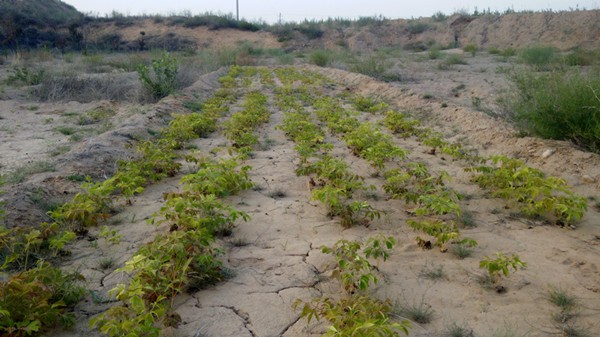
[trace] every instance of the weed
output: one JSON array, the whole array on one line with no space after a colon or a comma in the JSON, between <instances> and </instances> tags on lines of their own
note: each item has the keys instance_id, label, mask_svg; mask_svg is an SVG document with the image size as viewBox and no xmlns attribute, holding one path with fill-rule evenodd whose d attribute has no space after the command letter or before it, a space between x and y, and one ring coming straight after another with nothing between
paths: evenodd
<instances>
[{"instance_id":1,"label":"weed","mask_svg":"<svg viewBox=\"0 0 600 337\"><path fill-rule=\"evenodd\" d=\"M401 316L405 317L413 321L421 324L425 324L431 322L434 312L430 305L426 304L424 301L424 295L420 301L412 303L400 303L398 300L394 305L393 312Z\"/></svg>"},{"instance_id":2,"label":"weed","mask_svg":"<svg viewBox=\"0 0 600 337\"><path fill-rule=\"evenodd\" d=\"M321 67L325 67L331 63L332 59L330 52L326 50L315 50L309 55L309 59L310 63L314 64Z\"/></svg>"},{"instance_id":3,"label":"weed","mask_svg":"<svg viewBox=\"0 0 600 337\"><path fill-rule=\"evenodd\" d=\"M62 126L54 128L54 131L58 132L64 135L69 136L74 134L78 131L76 129L71 127L65 126Z\"/></svg>"},{"instance_id":4,"label":"weed","mask_svg":"<svg viewBox=\"0 0 600 337\"><path fill-rule=\"evenodd\" d=\"M557 306L564 311L569 311L574 308L577 304L577 298L569 294L563 289L553 287L549 289L548 295L548 301L553 304Z\"/></svg>"},{"instance_id":5,"label":"weed","mask_svg":"<svg viewBox=\"0 0 600 337\"><path fill-rule=\"evenodd\" d=\"M497 47L492 47L488 48L487 52L492 55L497 55L501 53L501 50Z\"/></svg>"},{"instance_id":6,"label":"weed","mask_svg":"<svg viewBox=\"0 0 600 337\"><path fill-rule=\"evenodd\" d=\"M473 330L467 327L468 326L458 325L457 323L453 323L447 330L445 334L442 336L447 337L475 337Z\"/></svg>"},{"instance_id":7,"label":"weed","mask_svg":"<svg viewBox=\"0 0 600 337\"><path fill-rule=\"evenodd\" d=\"M573 323L566 323L564 324L563 324L558 327L564 337L591 337L593 336L591 332L587 329L583 327L576 325Z\"/></svg>"},{"instance_id":8,"label":"weed","mask_svg":"<svg viewBox=\"0 0 600 337\"><path fill-rule=\"evenodd\" d=\"M447 56L443 63L447 66L458 65L464 65L468 64L464 58L461 55L457 54L451 54Z\"/></svg>"},{"instance_id":9,"label":"weed","mask_svg":"<svg viewBox=\"0 0 600 337\"><path fill-rule=\"evenodd\" d=\"M525 337L530 335L530 333L528 332L520 332L517 327L516 327L512 324L506 324L502 327L495 330L492 335L494 337Z\"/></svg>"},{"instance_id":10,"label":"weed","mask_svg":"<svg viewBox=\"0 0 600 337\"><path fill-rule=\"evenodd\" d=\"M78 174L74 174L67 176L67 180L71 181L72 182L83 182L87 179L86 178L84 175Z\"/></svg>"},{"instance_id":11,"label":"weed","mask_svg":"<svg viewBox=\"0 0 600 337\"><path fill-rule=\"evenodd\" d=\"M472 247L468 245L458 243L451 246L451 252L460 259L464 259L472 255L473 251Z\"/></svg>"},{"instance_id":12,"label":"weed","mask_svg":"<svg viewBox=\"0 0 600 337\"><path fill-rule=\"evenodd\" d=\"M533 67L537 70L549 69L551 65L559 60L559 50L553 47L545 46L539 46L527 48L521 51L520 55L521 59L524 63Z\"/></svg>"},{"instance_id":13,"label":"weed","mask_svg":"<svg viewBox=\"0 0 600 337\"><path fill-rule=\"evenodd\" d=\"M421 97L421 98L426 100L433 99L434 97L434 95L430 93L424 93Z\"/></svg>"},{"instance_id":14,"label":"weed","mask_svg":"<svg viewBox=\"0 0 600 337\"><path fill-rule=\"evenodd\" d=\"M11 172L4 178L7 183L22 183L29 176L40 173L51 172L55 171L54 165L48 162L44 161L37 161L23 166Z\"/></svg>"},{"instance_id":15,"label":"weed","mask_svg":"<svg viewBox=\"0 0 600 337\"><path fill-rule=\"evenodd\" d=\"M419 275L425 278L430 280L437 281L442 279L446 279L446 277L447 277L445 273L442 265L432 265L430 266L426 265L421 271Z\"/></svg>"},{"instance_id":16,"label":"weed","mask_svg":"<svg viewBox=\"0 0 600 337\"><path fill-rule=\"evenodd\" d=\"M477 224L475 220L471 211L466 210L464 211L463 211L460 219L461 225L462 223L465 228L473 228L477 227Z\"/></svg>"},{"instance_id":17,"label":"weed","mask_svg":"<svg viewBox=\"0 0 600 337\"><path fill-rule=\"evenodd\" d=\"M442 56L442 54L439 48L434 47L430 49L429 48L428 55L429 59L433 60L438 59Z\"/></svg>"},{"instance_id":18,"label":"weed","mask_svg":"<svg viewBox=\"0 0 600 337\"><path fill-rule=\"evenodd\" d=\"M58 146L49 151L49 155L53 157L55 157L66 153L70 151L71 149L71 147L67 145L62 145L64 146Z\"/></svg>"},{"instance_id":19,"label":"weed","mask_svg":"<svg viewBox=\"0 0 600 337\"><path fill-rule=\"evenodd\" d=\"M143 86L150 94L156 100L160 99L174 92L175 88L175 82L178 69L177 60L168 53L164 52L159 59L152 60L152 75L150 68L145 65L139 65L137 69Z\"/></svg>"},{"instance_id":20,"label":"weed","mask_svg":"<svg viewBox=\"0 0 600 337\"><path fill-rule=\"evenodd\" d=\"M469 53L474 57L478 51L479 49L479 47L477 45L473 44L469 44L463 47L463 51Z\"/></svg>"},{"instance_id":21,"label":"weed","mask_svg":"<svg viewBox=\"0 0 600 337\"><path fill-rule=\"evenodd\" d=\"M7 85L24 85L28 86L37 85L41 83L45 79L46 75L45 71L42 69L33 69L25 67L16 67L12 69L12 74L9 75L5 81Z\"/></svg>"},{"instance_id":22,"label":"weed","mask_svg":"<svg viewBox=\"0 0 600 337\"><path fill-rule=\"evenodd\" d=\"M51 198L43 188L39 187L32 190L29 195L29 198L32 203L42 210L46 212L52 211L56 209L60 206L60 202Z\"/></svg>"},{"instance_id":23,"label":"weed","mask_svg":"<svg viewBox=\"0 0 600 337\"><path fill-rule=\"evenodd\" d=\"M97 263L97 267L101 270L108 270L112 268L113 268L115 262L114 258L110 257L104 257L106 258L101 258Z\"/></svg>"},{"instance_id":24,"label":"weed","mask_svg":"<svg viewBox=\"0 0 600 337\"><path fill-rule=\"evenodd\" d=\"M352 72L354 72L369 76L378 79L382 79L386 76L386 71L390 66L387 61L384 57L377 55L372 56L359 59L351 64L349 68Z\"/></svg>"},{"instance_id":25,"label":"weed","mask_svg":"<svg viewBox=\"0 0 600 337\"><path fill-rule=\"evenodd\" d=\"M600 78L596 72L585 73L581 71L568 72L556 71L545 74L538 74L530 71L514 72L510 77L515 89L514 94L507 94L503 100L507 109L513 112L512 117L520 128L543 138L566 140L570 140L593 151L600 152L600 136L597 131L600 127Z\"/></svg>"}]
</instances>

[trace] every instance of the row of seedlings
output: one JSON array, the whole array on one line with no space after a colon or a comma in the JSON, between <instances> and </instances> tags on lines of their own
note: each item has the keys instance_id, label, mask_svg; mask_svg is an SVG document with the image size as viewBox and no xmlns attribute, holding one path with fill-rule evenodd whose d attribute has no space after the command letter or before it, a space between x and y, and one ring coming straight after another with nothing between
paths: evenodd
<instances>
[{"instance_id":1,"label":"row of seedlings","mask_svg":"<svg viewBox=\"0 0 600 337\"><path fill-rule=\"evenodd\" d=\"M53 220L49 223L43 223L39 228L29 229L16 226L10 228L0 227L0 255L3 259L0 269L11 272L5 281L0 282L0 333L9 336L35 335L55 326L69 327L76 322L71 310L85 294L85 290L80 284L84 277L77 273L65 273L48 261L68 253L65 247L79 235L83 235L92 227L99 225L115 212L114 200L120 198L125 199L126 204L131 204L133 196L142 192L146 186L168 176L173 176L179 171L181 164L177 162L178 155L175 151L191 138L205 136L214 130L216 119L227 111L227 103L231 95L224 90L205 103L205 110L202 114L176 115L168 126L157 139L141 142L137 147L134 159L119 162L117 171L113 177L101 182L92 182L90 178L82 186L82 190L69 202L48 213Z\"/></svg>"},{"instance_id":2,"label":"row of seedlings","mask_svg":"<svg viewBox=\"0 0 600 337\"><path fill-rule=\"evenodd\" d=\"M239 165L238 158L220 159L186 157L187 160L196 164L196 171L181 178L182 192L165 194L165 205L152 218L151 223L168 224L169 232L159 236L139 250L126 264L121 270L131 275L128 284L121 284L110 291L121 303L93 319L90 324L109 336L159 336L162 327L176 327L180 321L179 315L174 311L173 302L176 296L184 291L193 291L222 280L226 277L227 271L218 257L223 253L214 244L217 236L230 234L238 218L246 221L250 218L246 213L239 211L223 202L222 198L239 193L254 186L248 177L249 165ZM225 101L221 95L206 102L203 106L204 111L220 108L216 101ZM234 68L220 81L227 84L231 77L237 83L237 78L243 75L239 68ZM234 125L226 123L222 126L230 132L234 132ZM226 84L226 88L236 87Z\"/></svg>"},{"instance_id":3,"label":"row of seedlings","mask_svg":"<svg viewBox=\"0 0 600 337\"><path fill-rule=\"evenodd\" d=\"M333 274L338 277L342 290L342 295L338 298L326 297L316 298L309 302L295 301L294 308L301 308L301 315L309 321L323 319L329 322L328 332L324 336L336 335L343 336L399 336L401 332L407 334L410 326L407 321L398 322L390 317L392 307L389 300L383 301L369 296L370 285L378 282L374 266L369 262L369 258L386 260L396 241L393 237L380 237L370 238L364 245L357 241L340 240L331 247L322 247L323 252L334 256L337 266ZM379 215L367 202L351 201L354 191L367 189L360 177L350 173L345 162L330 155L333 145L325 142L325 132L311 120L311 114L305 111L299 97L306 97L308 90L304 83L296 89L286 86L277 88L276 104L284 113L283 123L278 127L296 144L295 148L300 156L300 161L297 173L303 175L309 175L313 186L312 198L319 200L328 207L330 215L339 215L341 224L345 227L360 223ZM296 78L294 72L287 72L283 69L278 72L278 76L290 79Z\"/></svg>"}]
</instances>

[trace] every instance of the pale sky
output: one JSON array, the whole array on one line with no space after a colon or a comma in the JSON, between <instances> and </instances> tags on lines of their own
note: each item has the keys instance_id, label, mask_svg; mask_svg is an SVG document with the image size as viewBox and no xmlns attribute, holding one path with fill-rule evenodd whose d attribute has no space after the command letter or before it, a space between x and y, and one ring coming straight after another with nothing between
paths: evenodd
<instances>
[{"instance_id":1,"label":"pale sky","mask_svg":"<svg viewBox=\"0 0 600 337\"><path fill-rule=\"evenodd\" d=\"M465 0L455 1L433 0L369 0L365 1L349 0L239 0L240 17L251 21L262 20L272 23L277 22L281 14L282 21L301 21L306 18L319 20L331 17L354 18L365 16L382 15L387 18L415 18L423 16L430 16L439 11L449 15L456 11L465 10L472 13L476 6L480 11L488 8L502 12L509 8L519 11L524 10L568 10L572 8L600 9L600 0L577 0L573 1L561 0ZM181 0L177 1L154 0L134 1L112 0L62 0L76 7L80 12L103 16L115 10L123 14L135 15L140 14L176 14L186 10L195 15L210 12L221 14L236 14L236 0Z\"/></svg>"}]
</instances>

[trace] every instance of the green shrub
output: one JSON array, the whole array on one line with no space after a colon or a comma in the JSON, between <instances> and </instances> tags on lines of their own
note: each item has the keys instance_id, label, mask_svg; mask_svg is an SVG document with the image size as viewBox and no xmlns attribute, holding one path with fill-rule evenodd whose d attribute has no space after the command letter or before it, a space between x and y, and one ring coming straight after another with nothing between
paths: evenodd
<instances>
[{"instance_id":1,"label":"green shrub","mask_svg":"<svg viewBox=\"0 0 600 337\"><path fill-rule=\"evenodd\" d=\"M444 64L449 66L452 65L458 65L458 64L462 65L466 65L467 63L461 55L455 54L451 54L444 60Z\"/></svg>"},{"instance_id":2,"label":"green shrub","mask_svg":"<svg viewBox=\"0 0 600 337\"><path fill-rule=\"evenodd\" d=\"M309 59L310 63L314 64L321 67L324 67L330 64L332 60L330 52L325 50L316 50L310 54Z\"/></svg>"},{"instance_id":3,"label":"green shrub","mask_svg":"<svg viewBox=\"0 0 600 337\"><path fill-rule=\"evenodd\" d=\"M488 48L487 52L492 55L497 55L501 54L501 50L497 47L492 47Z\"/></svg>"},{"instance_id":4,"label":"green shrub","mask_svg":"<svg viewBox=\"0 0 600 337\"><path fill-rule=\"evenodd\" d=\"M473 44L469 44L465 46L464 45L463 50L464 52L471 53L472 57L473 55L474 57L479 49L477 45Z\"/></svg>"},{"instance_id":5,"label":"green shrub","mask_svg":"<svg viewBox=\"0 0 600 337\"><path fill-rule=\"evenodd\" d=\"M557 48L546 46L540 46L536 47L531 47L523 50L520 55L521 58L524 63L533 67L539 70L546 69L552 64L559 60L559 52Z\"/></svg>"},{"instance_id":6,"label":"green shrub","mask_svg":"<svg viewBox=\"0 0 600 337\"><path fill-rule=\"evenodd\" d=\"M423 22L413 21L408 24L406 28L409 33L412 34L419 34L425 32L426 30L430 28L430 27L427 23Z\"/></svg>"},{"instance_id":7,"label":"green shrub","mask_svg":"<svg viewBox=\"0 0 600 337\"><path fill-rule=\"evenodd\" d=\"M576 48L564 57L564 64L571 66L586 66L595 64L600 56L600 51L592 51L579 48Z\"/></svg>"},{"instance_id":8,"label":"green shrub","mask_svg":"<svg viewBox=\"0 0 600 337\"><path fill-rule=\"evenodd\" d=\"M164 52L160 58L152 61L152 73L148 66L144 65L140 65L137 69L143 86L154 99L160 99L174 92L176 76L178 71L178 67L176 59L166 52Z\"/></svg>"},{"instance_id":9,"label":"green shrub","mask_svg":"<svg viewBox=\"0 0 600 337\"><path fill-rule=\"evenodd\" d=\"M371 56L359 60L354 63L349 67L352 72L360 73L372 77L379 79L383 78L387 69L389 68L389 64L385 58L378 56Z\"/></svg>"},{"instance_id":10,"label":"green shrub","mask_svg":"<svg viewBox=\"0 0 600 337\"><path fill-rule=\"evenodd\" d=\"M547 74L539 74L529 71L513 73L510 77L514 85L516 93L512 96L505 97L504 102L509 111L513 114L514 119L520 128L543 138L566 140L570 140L593 151L600 152L600 79L598 72L584 73L579 71L570 73L561 71L557 71Z\"/></svg>"},{"instance_id":11,"label":"green shrub","mask_svg":"<svg viewBox=\"0 0 600 337\"><path fill-rule=\"evenodd\" d=\"M40 84L46 77L46 72L42 69L33 69L25 67L16 67L12 69L12 73L5 81L6 84L15 86L22 85L28 86Z\"/></svg>"},{"instance_id":12,"label":"green shrub","mask_svg":"<svg viewBox=\"0 0 600 337\"><path fill-rule=\"evenodd\" d=\"M443 55L438 47L432 47L428 52L428 56L430 60L438 59Z\"/></svg>"}]
</instances>

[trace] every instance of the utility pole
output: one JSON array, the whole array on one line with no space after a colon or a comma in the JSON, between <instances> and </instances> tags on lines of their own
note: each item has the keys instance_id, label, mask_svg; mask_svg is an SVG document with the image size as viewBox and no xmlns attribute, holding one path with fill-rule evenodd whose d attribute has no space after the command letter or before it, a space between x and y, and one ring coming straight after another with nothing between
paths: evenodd
<instances>
[{"instance_id":1,"label":"utility pole","mask_svg":"<svg viewBox=\"0 0 600 337\"><path fill-rule=\"evenodd\" d=\"M236 0L236 13L237 21L239 21L239 0Z\"/></svg>"}]
</instances>

